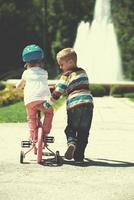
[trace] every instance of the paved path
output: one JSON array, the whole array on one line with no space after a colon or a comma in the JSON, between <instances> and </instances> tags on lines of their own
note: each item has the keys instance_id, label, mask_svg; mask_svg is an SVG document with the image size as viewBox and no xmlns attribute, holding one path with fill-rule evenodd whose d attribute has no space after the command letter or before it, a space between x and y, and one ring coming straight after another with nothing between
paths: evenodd
<instances>
[{"instance_id":1,"label":"paved path","mask_svg":"<svg viewBox=\"0 0 134 200\"><path fill-rule=\"evenodd\" d=\"M1 145L0 152L0 200L39 200L37 199L43 200L47 199L52 200L94 200L134 200L134 103L129 102L127 99L107 97L94 99L95 105L93 121L88 146L86 150L86 158L84 166L75 166L73 161L64 161L63 165L59 167L53 166L38 165L34 156L30 154L27 158L27 164L20 165L19 161L20 145L20 139L27 139L27 124L25 123L0 124L0 141ZM53 127L51 135L55 135L55 143L50 146L54 151L59 150L62 156L63 156L66 149L66 142L64 133L64 129L66 124L65 106L63 106L55 113Z\"/></svg>"}]
</instances>

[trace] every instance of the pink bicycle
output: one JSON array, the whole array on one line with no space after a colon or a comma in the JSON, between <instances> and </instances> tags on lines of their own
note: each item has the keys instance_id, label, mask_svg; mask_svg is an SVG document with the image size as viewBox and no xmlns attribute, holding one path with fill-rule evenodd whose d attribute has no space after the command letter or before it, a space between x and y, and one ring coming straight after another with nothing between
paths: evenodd
<instances>
[{"instance_id":1,"label":"pink bicycle","mask_svg":"<svg viewBox=\"0 0 134 200\"><path fill-rule=\"evenodd\" d=\"M24 163L24 159L28 153L32 151L32 149L35 156L36 154L37 158L37 163L41 164L42 163L46 160L42 158L44 157L42 156L54 156L54 158L52 160L53 163L58 165L62 165L63 163L62 157L60 155L59 150L58 152L57 150L55 154L49 147L48 149L48 143L54 143L54 137L52 136L48 136L43 134L42 121L41 123L40 116L40 111L38 114L38 134L36 138L36 140L31 141L29 140L21 141L21 148L22 146L23 150L20 151L20 163ZM49 153L45 152L45 149L47 149ZM28 149L27 148L29 149L24 151L24 149Z\"/></svg>"}]
</instances>

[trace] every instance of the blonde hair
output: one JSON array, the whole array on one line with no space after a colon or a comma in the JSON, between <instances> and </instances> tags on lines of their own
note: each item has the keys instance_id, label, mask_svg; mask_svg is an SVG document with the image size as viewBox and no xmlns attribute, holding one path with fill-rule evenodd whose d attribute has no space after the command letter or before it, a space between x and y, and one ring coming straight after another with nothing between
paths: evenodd
<instances>
[{"instance_id":1,"label":"blonde hair","mask_svg":"<svg viewBox=\"0 0 134 200\"><path fill-rule=\"evenodd\" d=\"M67 48L63 49L57 53L57 54L56 58L58 63L59 63L59 61L63 59L67 61L69 60L73 60L76 65L77 61L77 55L73 48Z\"/></svg>"},{"instance_id":2,"label":"blonde hair","mask_svg":"<svg viewBox=\"0 0 134 200\"><path fill-rule=\"evenodd\" d=\"M30 68L34 67L38 65L38 66L43 67L43 64L41 60L34 60L36 61L25 62L27 63L23 66L26 68Z\"/></svg>"}]
</instances>

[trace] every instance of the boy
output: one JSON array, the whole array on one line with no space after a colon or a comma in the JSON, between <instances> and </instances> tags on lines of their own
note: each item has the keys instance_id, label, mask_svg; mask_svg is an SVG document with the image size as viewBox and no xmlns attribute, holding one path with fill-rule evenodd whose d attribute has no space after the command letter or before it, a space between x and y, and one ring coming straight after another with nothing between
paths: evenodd
<instances>
[{"instance_id":1,"label":"boy","mask_svg":"<svg viewBox=\"0 0 134 200\"><path fill-rule=\"evenodd\" d=\"M25 47L22 54L23 61L27 63L23 66L27 68L24 72L23 72L21 81L16 85L16 88L24 88L24 102L26 107L28 123L30 131L30 140L31 140L36 143L37 137L38 116L38 112L41 111L43 112L45 116L43 122L43 128L44 134L48 134L50 132L52 123L53 114L53 110L52 108L47 110L43 107L42 102L43 104L44 100L47 100L50 95L50 91L48 85L47 78L48 80L48 75L47 71L42 68L42 60L44 57L44 53L42 49L38 46L34 44L32 44Z\"/></svg>"},{"instance_id":2,"label":"boy","mask_svg":"<svg viewBox=\"0 0 134 200\"><path fill-rule=\"evenodd\" d=\"M57 61L59 65L63 72L63 73L55 88L49 101L44 102L44 107L50 107L56 99L57 100L63 94L67 93L67 103L66 101L67 109L67 125L65 131L68 146L67 150L65 154L65 158L71 160L73 157L76 163L82 163L84 160L84 154L88 141L89 132L92 120L93 110L93 99L91 93L90 95L89 87L89 83L87 75L83 68L78 68L77 65L77 55L75 51L71 48L66 48L62 50L57 54Z\"/></svg>"}]
</instances>

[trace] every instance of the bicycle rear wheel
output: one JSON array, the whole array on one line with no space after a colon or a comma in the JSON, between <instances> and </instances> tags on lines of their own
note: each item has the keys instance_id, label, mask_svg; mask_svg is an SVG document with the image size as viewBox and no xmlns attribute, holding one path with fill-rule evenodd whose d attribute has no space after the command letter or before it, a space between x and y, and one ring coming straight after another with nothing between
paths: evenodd
<instances>
[{"instance_id":1,"label":"bicycle rear wheel","mask_svg":"<svg viewBox=\"0 0 134 200\"><path fill-rule=\"evenodd\" d=\"M40 163L42 162L42 154L43 140L43 135L42 128L39 128L38 131L38 139L37 152L37 162Z\"/></svg>"}]
</instances>

